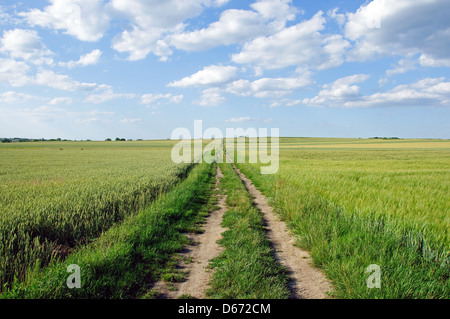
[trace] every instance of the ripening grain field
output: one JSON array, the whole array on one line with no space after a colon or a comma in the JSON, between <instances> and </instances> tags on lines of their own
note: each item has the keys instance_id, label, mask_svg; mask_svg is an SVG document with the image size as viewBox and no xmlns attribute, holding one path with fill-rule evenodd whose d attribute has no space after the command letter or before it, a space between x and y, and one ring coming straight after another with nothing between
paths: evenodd
<instances>
[{"instance_id":1,"label":"ripening grain field","mask_svg":"<svg viewBox=\"0 0 450 319\"><path fill-rule=\"evenodd\" d=\"M56 142L0 144L0 287L8 288L15 279L22 281L28 271L34 267L38 261L42 267L59 258L64 258L77 247L89 243L113 225L123 220L126 216L146 207L160 194L170 189L188 173L190 164L175 165L170 158L171 147L175 144L167 140L147 142Z\"/></svg>"},{"instance_id":2,"label":"ripening grain field","mask_svg":"<svg viewBox=\"0 0 450 319\"><path fill-rule=\"evenodd\" d=\"M158 296L152 285L159 280L173 282L182 281L185 276L177 267L177 254L190 242L184 234L201 232L201 225L215 203L214 190L216 164L173 164L170 153L176 141L142 141L137 142L55 142L0 144L0 298L154 298ZM389 140L302 138L280 138L280 170L274 175L261 175L259 164L237 163L238 167L265 195L276 212L286 222L298 245L309 251L315 266L322 269L333 285L332 298L450 298L450 140ZM261 218L229 164L220 164L225 176L221 189L229 194L229 212L225 215L223 225L229 229L221 242L227 250L212 263L218 269L208 295L213 298L228 296L265 296L260 287L266 283L278 287L277 298L287 298L286 275L270 254L270 245L265 238ZM69 289L66 285L67 265L78 264L83 271L83 289ZM374 264L381 268L381 288L368 289L366 267ZM256 147L255 140L250 139L250 147Z\"/></svg>"},{"instance_id":3,"label":"ripening grain field","mask_svg":"<svg viewBox=\"0 0 450 319\"><path fill-rule=\"evenodd\" d=\"M284 138L280 139L280 170L275 176L260 176L258 165L242 164L238 165L268 197L296 235L300 245L310 251L316 265L322 268L333 281L336 287L335 296L345 298L450 298L450 288L450 140L394 140ZM381 289L367 289L365 270L371 263L381 266Z\"/></svg>"}]
</instances>

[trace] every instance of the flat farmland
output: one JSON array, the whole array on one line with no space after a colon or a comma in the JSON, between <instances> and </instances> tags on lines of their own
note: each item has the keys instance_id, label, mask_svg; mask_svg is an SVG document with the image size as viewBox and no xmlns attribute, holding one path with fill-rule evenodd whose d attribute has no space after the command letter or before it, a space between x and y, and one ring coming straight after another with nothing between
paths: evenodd
<instances>
[{"instance_id":1,"label":"flat farmland","mask_svg":"<svg viewBox=\"0 0 450 319\"><path fill-rule=\"evenodd\" d=\"M446 140L403 140L303 138L280 138L280 162L277 174L261 175L261 164L243 163L225 163L173 164L170 154L176 141L77 142L13 143L0 146L0 188L2 298L193 298L184 293L187 283L195 283L196 294L202 298L254 298L258 299L315 298L419 298L450 298L450 257L449 253L450 199L450 143ZM214 245L198 245L210 231L208 219L219 209L222 213L221 231ZM78 265L82 271L81 289L72 289L66 285L69 265ZM378 289L369 288L369 269L374 266L381 270ZM249 139L246 150L258 148L256 139ZM199 268L200 259L206 266Z\"/></svg>"},{"instance_id":2,"label":"flat farmland","mask_svg":"<svg viewBox=\"0 0 450 319\"><path fill-rule=\"evenodd\" d=\"M186 164L177 165L172 162L170 156L171 148L175 143L168 141L133 142L51 142L0 144L0 286L7 287L14 279L23 280L28 270L33 268L38 261L41 266L49 264L54 259L66 257L75 249L92 241L113 225L123 220L126 216L146 207L160 194L170 189L188 173L190 165Z\"/></svg>"},{"instance_id":3,"label":"flat farmland","mask_svg":"<svg viewBox=\"0 0 450 319\"><path fill-rule=\"evenodd\" d=\"M431 298L448 297L450 292L449 282L450 180L450 142L446 140L405 140L348 139L280 138L280 171L274 176L259 175L259 164L242 164L238 165L268 197L296 235L299 245L311 251L315 264L323 269L334 282L336 287L336 296L347 298ZM371 264L379 265L383 275L381 289L367 290L364 271Z\"/></svg>"}]
</instances>

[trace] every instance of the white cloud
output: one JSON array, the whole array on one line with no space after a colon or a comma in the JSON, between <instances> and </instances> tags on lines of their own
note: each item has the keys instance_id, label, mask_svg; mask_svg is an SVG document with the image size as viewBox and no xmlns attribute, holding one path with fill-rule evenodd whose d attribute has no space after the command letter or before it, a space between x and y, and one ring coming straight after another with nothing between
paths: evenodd
<instances>
[{"instance_id":1,"label":"white cloud","mask_svg":"<svg viewBox=\"0 0 450 319\"><path fill-rule=\"evenodd\" d=\"M24 93L20 92L10 91L5 91L7 92L0 93L0 103L5 103L9 104L16 103L22 103L31 100L41 99L39 97Z\"/></svg>"},{"instance_id":2,"label":"white cloud","mask_svg":"<svg viewBox=\"0 0 450 319\"><path fill-rule=\"evenodd\" d=\"M450 10L450 2L446 0L375 0L363 5L354 13L348 13L345 28L345 36L355 42L354 48L349 54L348 59L361 61L387 55L399 55L408 56L420 53L425 54L427 58L439 60L450 60L450 20L447 15Z\"/></svg>"},{"instance_id":3,"label":"white cloud","mask_svg":"<svg viewBox=\"0 0 450 319\"><path fill-rule=\"evenodd\" d=\"M120 123L125 124L132 124L143 123L143 120L138 118L125 118L121 120Z\"/></svg>"},{"instance_id":4,"label":"white cloud","mask_svg":"<svg viewBox=\"0 0 450 319\"><path fill-rule=\"evenodd\" d=\"M326 20L323 16L323 12L320 11L310 19L301 22L293 26L286 28L275 34L267 37L259 37L245 44L241 52L232 56L232 61L241 64L252 64L267 69L276 69L295 65L310 68L324 69L338 66L344 62L344 55L350 44L340 35L328 35L320 33L325 29Z\"/></svg>"},{"instance_id":5,"label":"white cloud","mask_svg":"<svg viewBox=\"0 0 450 319\"><path fill-rule=\"evenodd\" d=\"M35 64L52 64L54 60L50 57L54 54L44 46L40 38L35 30L14 29L12 30L6 30L3 32L3 36L0 40L0 53L8 54L13 59L22 59Z\"/></svg>"},{"instance_id":6,"label":"white cloud","mask_svg":"<svg viewBox=\"0 0 450 319\"><path fill-rule=\"evenodd\" d=\"M339 79L335 81L331 84L324 85L323 89L320 91L316 97L309 99L308 98L303 100L303 104L321 106L326 104L331 101L335 103L345 103L360 98L360 90L359 86L353 84L363 82L367 80L369 76L365 74L358 74L349 76Z\"/></svg>"},{"instance_id":7,"label":"white cloud","mask_svg":"<svg viewBox=\"0 0 450 319\"><path fill-rule=\"evenodd\" d=\"M30 79L27 74L29 67L27 64L21 61L17 61L10 59L4 59L0 58L0 82L6 82L12 86L17 87L22 86L28 83Z\"/></svg>"},{"instance_id":8,"label":"white cloud","mask_svg":"<svg viewBox=\"0 0 450 319\"><path fill-rule=\"evenodd\" d=\"M397 74L402 74L408 72L408 71L416 69L416 61L415 61L408 59L402 59L397 62L393 69L386 70L386 74L388 77Z\"/></svg>"},{"instance_id":9,"label":"white cloud","mask_svg":"<svg viewBox=\"0 0 450 319\"><path fill-rule=\"evenodd\" d=\"M297 105L302 104L302 100L293 100L285 98L286 99L277 100L273 101L270 105L271 109L272 108L283 106L288 106L288 107Z\"/></svg>"},{"instance_id":10,"label":"white cloud","mask_svg":"<svg viewBox=\"0 0 450 319\"><path fill-rule=\"evenodd\" d=\"M141 96L141 104L153 104L157 101L157 104L166 103L172 103L177 104L181 102L183 98L183 95L173 95L169 93L165 94L145 94Z\"/></svg>"},{"instance_id":11,"label":"white cloud","mask_svg":"<svg viewBox=\"0 0 450 319\"><path fill-rule=\"evenodd\" d=\"M264 25L260 15L255 12L247 10L241 10L231 9L222 13L219 21L213 23L207 28L190 32L186 32L173 35L168 38L169 43L179 49L190 51L199 51L209 49L221 45L227 45L242 42L254 36L262 35L267 33L269 26Z\"/></svg>"},{"instance_id":12,"label":"white cloud","mask_svg":"<svg viewBox=\"0 0 450 319\"><path fill-rule=\"evenodd\" d=\"M30 81L30 83L35 84L42 85L65 91L81 91L86 90L88 91L96 89L99 86L95 83L81 83L70 78L69 76L57 74L50 70L39 70L35 78Z\"/></svg>"},{"instance_id":13,"label":"white cloud","mask_svg":"<svg viewBox=\"0 0 450 319\"><path fill-rule=\"evenodd\" d=\"M419 62L421 66L428 67L450 67L450 56L449 58L437 59L431 57L426 54L422 54L419 59Z\"/></svg>"},{"instance_id":14,"label":"white cloud","mask_svg":"<svg viewBox=\"0 0 450 319\"><path fill-rule=\"evenodd\" d=\"M17 61L10 59L4 59L0 58L0 82L4 82L14 87L19 87L27 85L41 85L60 90L73 92L78 91L91 91L105 88L110 86L100 85L93 83L87 83L74 80L69 75L56 74L53 70L38 69L34 76L28 74L30 67L22 61Z\"/></svg>"},{"instance_id":15,"label":"white cloud","mask_svg":"<svg viewBox=\"0 0 450 319\"><path fill-rule=\"evenodd\" d=\"M84 66L93 65L97 64L102 54L101 50L97 49L92 51L91 52L81 56L78 61L60 62L59 65L66 67L70 69L79 66Z\"/></svg>"},{"instance_id":16,"label":"white cloud","mask_svg":"<svg viewBox=\"0 0 450 319\"><path fill-rule=\"evenodd\" d=\"M225 122L236 123L241 123L245 122L252 121L252 118L250 117L241 117L237 118L231 118L225 121Z\"/></svg>"},{"instance_id":17,"label":"white cloud","mask_svg":"<svg viewBox=\"0 0 450 319\"><path fill-rule=\"evenodd\" d=\"M123 98L128 99L132 99L136 96L133 94L115 93L111 87L106 86L106 90L103 92L99 94L92 94L87 97L84 101L88 103L100 104L109 101L113 99Z\"/></svg>"},{"instance_id":18,"label":"white cloud","mask_svg":"<svg viewBox=\"0 0 450 319\"><path fill-rule=\"evenodd\" d=\"M18 13L20 16L24 17L31 26L37 26L52 28L56 30L65 30L65 33L73 36L82 41L98 41L109 27L109 22L110 18L102 0L48 0L52 3L42 11L38 9L32 9L31 11Z\"/></svg>"},{"instance_id":19,"label":"white cloud","mask_svg":"<svg viewBox=\"0 0 450 319\"><path fill-rule=\"evenodd\" d=\"M363 81L368 77L364 75L356 75L340 79L331 84L324 86L324 90L320 91L316 97L309 99L304 99L302 103L310 106L333 107L356 108L379 107L410 107L414 106L419 107L447 106L450 102L450 82L445 82L445 78L427 78L411 84L400 85L386 92L381 92L370 95L364 95L360 94L359 87L351 84Z\"/></svg>"},{"instance_id":20,"label":"white cloud","mask_svg":"<svg viewBox=\"0 0 450 319\"><path fill-rule=\"evenodd\" d=\"M344 25L346 21L346 17L345 14L340 14L336 12L340 9L336 8L332 9L334 10L329 10L327 13L327 15L331 18L336 20L340 27Z\"/></svg>"},{"instance_id":21,"label":"white cloud","mask_svg":"<svg viewBox=\"0 0 450 319\"><path fill-rule=\"evenodd\" d=\"M233 66L228 66L210 65L195 73L178 81L171 82L168 86L171 87L181 87L204 86L222 84L234 79L237 76L238 68Z\"/></svg>"},{"instance_id":22,"label":"white cloud","mask_svg":"<svg viewBox=\"0 0 450 319\"><path fill-rule=\"evenodd\" d=\"M73 103L73 99L69 97L58 97L51 99L48 104L51 105L71 104Z\"/></svg>"},{"instance_id":23,"label":"white cloud","mask_svg":"<svg viewBox=\"0 0 450 319\"><path fill-rule=\"evenodd\" d=\"M250 6L262 16L267 19L273 19L280 23L284 26L285 22L294 20L297 13L298 13L298 9L292 6L292 0L260 0L250 5Z\"/></svg>"},{"instance_id":24,"label":"white cloud","mask_svg":"<svg viewBox=\"0 0 450 319\"><path fill-rule=\"evenodd\" d=\"M134 61L143 59L151 52L157 56L160 56L162 61L167 60L167 57L173 53L166 42L160 40L165 31L163 28L151 28L143 29L133 25L133 29L129 31L127 30L116 36L113 40L112 47L117 51L123 53L129 53L128 60Z\"/></svg>"},{"instance_id":25,"label":"white cloud","mask_svg":"<svg viewBox=\"0 0 450 319\"><path fill-rule=\"evenodd\" d=\"M295 15L297 11L291 4L291 0L264 0L255 2L250 6L256 11L232 9L222 12L219 20L210 24L208 27L190 32L182 32L168 37L167 41L172 45L179 49L191 51L197 51L204 50L221 45L228 45L243 42L255 37L274 33L285 27L286 21L295 19Z\"/></svg>"},{"instance_id":26,"label":"white cloud","mask_svg":"<svg viewBox=\"0 0 450 319\"><path fill-rule=\"evenodd\" d=\"M261 98L274 97L280 97L292 93L292 91L303 88L313 83L310 77L310 72L301 72L301 75L296 77L278 78L263 78L253 81L243 80L243 79L235 81L227 85L226 92L241 96L250 96L250 95Z\"/></svg>"},{"instance_id":27,"label":"white cloud","mask_svg":"<svg viewBox=\"0 0 450 319\"><path fill-rule=\"evenodd\" d=\"M111 8L119 15L130 20L131 24L130 30L125 30L114 38L112 47L119 52L130 54L128 60L139 60L145 58L150 52L160 57L164 62L172 52L167 43L161 39L167 34L176 32L183 28L183 23L186 19L194 17L200 14L205 7L224 5L228 1L220 0L213 1L209 0L192 0L188 1L174 0L168 0L164 1L156 0L112 0L110 3Z\"/></svg>"},{"instance_id":28,"label":"white cloud","mask_svg":"<svg viewBox=\"0 0 450 319\"><path fill-rule=\"evenodd\" d=\"M216 106L223 103L225 99L222 95L222 90L218 88L211 88L203 90L202 95L200 99L193 102L193 104L196 104L202 106Z\"/></svg>"}]
</instances>

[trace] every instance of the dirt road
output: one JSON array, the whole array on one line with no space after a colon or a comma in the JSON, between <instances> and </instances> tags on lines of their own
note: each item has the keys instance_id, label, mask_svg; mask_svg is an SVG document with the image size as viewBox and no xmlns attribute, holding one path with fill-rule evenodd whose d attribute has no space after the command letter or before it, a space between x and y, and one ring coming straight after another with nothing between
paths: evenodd
<instances>
[{"instance_id":1,"label":"dirt road","mask_svg":"<svg viewBox=\"0 0 450 319\"><path fill-rule=\"evenodd\" d=\"M273 211L266 198L242 172L232 163L233 168L239 176L244 185L253 198L253 202L263 216L267 231L267 238L272 244L275 259L287 269L290 280L290 299L324 299L328 298L327 292L331 290L331 284L321 271L312 266L309 253L295 246L295 240L284 223ZM189 234L192 244L186 247L181 254L183 260L189 260L189 263L182 262L177 266L188 273L187 280L181 283L174 283L172 289L168 288L167 284L161 281L154 286L160 293L160 298L172 299L182 297L192 297L200 299L206 298L205 293L212 275L208 267L210 260L218 256L224 248L217 243L225 229L221 225L223 216L226 211L226 195L218 195L218 209L214 211L207 217L204 226L204 232L200 234ZM223 175L218 165L217 167L216 178L216 190Z\"/></svg>"},{"instance_id":2,"label":"dirt road","mask_svg":"<svg viewBox=\"0 0 450 319\"><path fill-rule=\"evenodd\" d=\"M190 296L198 299L202 299L206 298L205 293L208 288L208 284L212 275L211 271L207 268L210 260L216 257L222 252L223 248L216 242L222 237L221 235L226 229L221 226L223 216L226 211L226 195L218 195L217 210L211 212L203 226L204 232L200 234L189 234L189 238L193 244L185 248L181 255L183 260L189 260L189 263L181 262L178 267L188 272L187 280L181 283L174 283L174 289L168 289L167 285L163 282L158 282L155 286L161 293L160 298L175 299L181 296L184 297ZM216 191L218 188L218 184L223 175L218 165L217 167L216 178Z\"/></svg>"},{"instance_id":3,"label":"dirt road","mask_svg":"<svg viewBox=\"0 0 450 319\"><path fill-rule=\"evenodd\" d=\"M309 253L294 245L295 241L284 222L279 219L274 213L272 208L268 203L266 197L254 186L252 182L233 165L234 169L253 198L255 206L260 210L267 225L267 236L273 247L275 258L288 269L289 274L291 281L290 286L291 298L296 299L324 299L328 298L326 292L331 290L330 283L320 270L314 268L311 264L311 259Z\"/></svg>"}]
</instances>

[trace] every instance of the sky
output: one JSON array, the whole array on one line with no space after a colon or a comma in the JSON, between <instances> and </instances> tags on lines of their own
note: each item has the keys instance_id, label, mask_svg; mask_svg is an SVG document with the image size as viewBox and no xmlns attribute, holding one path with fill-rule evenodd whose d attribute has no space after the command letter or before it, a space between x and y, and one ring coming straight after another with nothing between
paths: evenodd
<instances>
[{"instance_id":1,"label":"sky","mask_svg":"<svg viewBox=\"0 0 450 319\"><path fill-rule=\"evenodd\" d=\"M193 131L195 120L203 120L203 128L216 127L225 132L226 128L279 128L280 136L323 137L353 137L450 138L450 1L446 0L319 0L315 1L285 0L56 0L13 1L0 2L0 137L54 138L103 140L107 138L148 139L169 138L176 128L183 127Z\"/></svg>"}]
</instances>

